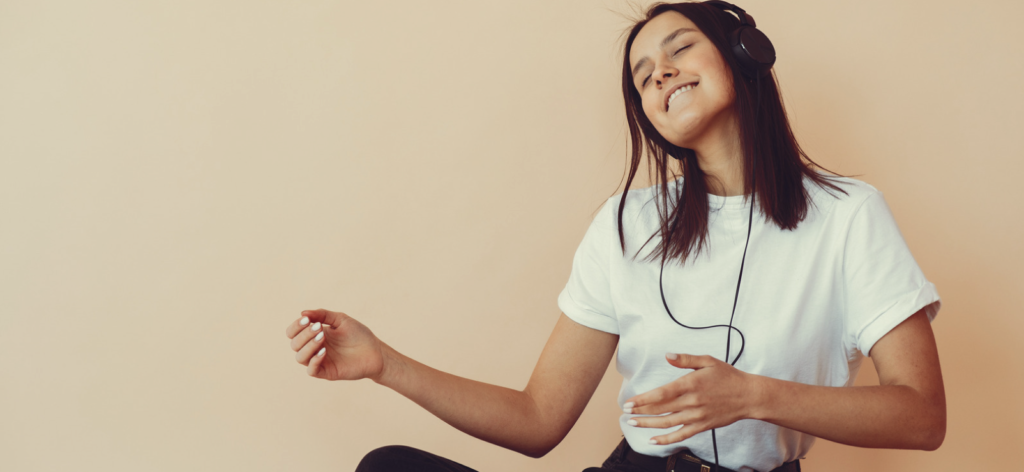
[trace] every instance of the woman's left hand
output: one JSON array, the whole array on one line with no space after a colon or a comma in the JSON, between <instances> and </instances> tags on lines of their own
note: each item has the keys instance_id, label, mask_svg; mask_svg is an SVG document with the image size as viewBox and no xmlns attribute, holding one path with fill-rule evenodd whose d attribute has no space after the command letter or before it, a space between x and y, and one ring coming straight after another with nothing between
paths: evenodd
<instances>
[{"instance_id":1,"label":"woman's left hand","mask_svg":"<svg viewBox=\"0 0 1024 472\"><path fill-rule=\"evenodd\" d=\"M652 438L652 443L664 445L679 442L704 431L729 425L741 419L751 418L759 395L758 376L743 372L728 364L713 357L671 353L666 355L668 362L675 367L695 370L667 384L629 399L623 406L623 412L636 415L658 415L672 413L664 416L634 417L627 422L636 427L666 428L683 425L683 427L668 434Z\"/></svg>"}]
</instances>

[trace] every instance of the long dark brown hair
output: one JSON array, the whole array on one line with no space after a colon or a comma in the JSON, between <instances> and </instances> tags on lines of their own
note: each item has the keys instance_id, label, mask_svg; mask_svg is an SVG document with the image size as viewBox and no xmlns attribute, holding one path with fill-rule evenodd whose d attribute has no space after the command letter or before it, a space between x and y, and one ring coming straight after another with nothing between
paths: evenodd
<instances>
[{"instance_id":1,"label":"long dark brown hair","mask_svg":"<svg viewBox=\"0 0 1024 472\"><path fill-rule=\"evenodd\" d=\"M647 259L678 260L683 263L692 255L698 254L707 244L709 213L708 178L699 165L694 150L673 145L661 136L644 113L639 93L634 87L629 58L630 49L639 31L653 18L668 11L676 11L692 21L715 46L732 73L735 92L734 110L737 117L743 158L745 194L756 197L761 215L786 230L792 230L806 217L811 201L801 178L806 177L823 188L846 193L829 180L831 176L817 172L816 168L823 169L809 158L799 146L790 127L774 74L756 81L743 75L731 49L730 34L741 25L736 17L719 8L702 3L657 3L648 8L642 19L632 27L625 42L622 73L622 87L631 142L630 168L618 210L618 231L623 254L626 250L622 220L628 192L646 149L649 173L653 173L660 188L655 199L660 219L660 231L652 235L644 246L659 234L662 240ZM670 164L678 158L683 185L670 197L667 183L681 176Z\"/></svg>"}]
</instances>

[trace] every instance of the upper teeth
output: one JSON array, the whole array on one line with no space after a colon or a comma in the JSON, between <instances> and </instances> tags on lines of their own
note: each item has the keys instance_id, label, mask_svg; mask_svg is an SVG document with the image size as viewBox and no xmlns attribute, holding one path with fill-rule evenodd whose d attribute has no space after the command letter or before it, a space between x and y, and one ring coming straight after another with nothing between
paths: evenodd
<instances>
[{"instance_id":1,"label":"upper teeth","mask_svg":"<svg viewBox=\"0 0 1024 472\"><path fill-rule=\"evenodd\" d=\"M693 89L697 84L688 84L678 89L669 96L668 103L670 105L672 101L682 93Z\"/></svg>"}]
</instances>

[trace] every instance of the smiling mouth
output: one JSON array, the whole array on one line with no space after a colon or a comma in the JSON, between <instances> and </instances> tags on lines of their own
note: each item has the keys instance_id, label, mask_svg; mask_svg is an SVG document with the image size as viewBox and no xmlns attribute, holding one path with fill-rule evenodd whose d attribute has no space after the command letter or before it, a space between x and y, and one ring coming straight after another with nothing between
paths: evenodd
<instances>
[{"instance_id":1,"label":"smiling mouth","mask_svg":"<svg viewBox=\"0 0 1024 472\"><path fill-rule=\"evenodd\" d=\"M668 110L672 102L683 93L687 92L691 90L697 86L698 82L686 84L677 89L670 95L668 97L666 101L666 111Z\"/></svg>"}]
</instances>

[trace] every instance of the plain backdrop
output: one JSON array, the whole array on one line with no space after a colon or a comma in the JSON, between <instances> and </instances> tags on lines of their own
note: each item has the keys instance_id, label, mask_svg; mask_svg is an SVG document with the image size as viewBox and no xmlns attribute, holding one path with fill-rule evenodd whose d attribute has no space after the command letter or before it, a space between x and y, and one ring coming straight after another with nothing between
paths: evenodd
<instances>
[{"instance_id":1,"label":"plain backdrop","mask_svg":"<svg viewBox=\"0 0 1024 472\"><path fill-rule=\"evenodd\" d=\"M305 309L324 307L356 316L393 347L427 364L469 378L522 389L559 314L555 299L567 280L574 251L597 208L618 189L628 154L619 78L621 36L634 7L619 0L419 1L20 1L0 0L0 469L7 471L352 471L364 453L387 444L409 444L485 471L577 471L600 463L620 439L615 398L621 379L612 367L582 417L562 444L543 459L531 459L461 434L401 396L368 381L344 383L311 379L294 359L283 329ZM945 302L934 325L948 398L948 433L936 452L860 449L819 440L804 462L805 471L880 471L993 470L1017 467L1024 410L1022 223L1021 171L1023 3L1015 1L743 0L778 49L777 74L797 137L812 158L835 171L858 177L882 190L913 253ZM869 364L857 383L878 383Z\"/></svg>"}]
</instances>

